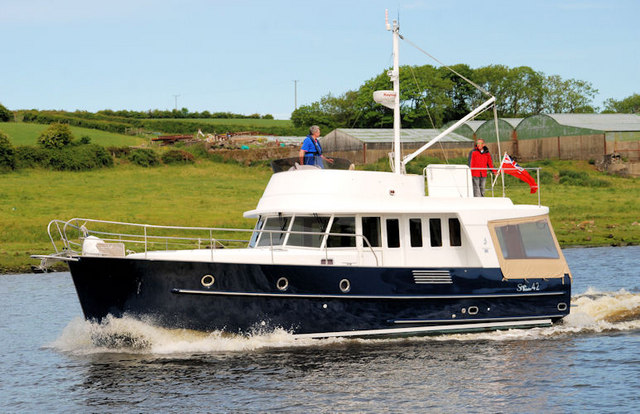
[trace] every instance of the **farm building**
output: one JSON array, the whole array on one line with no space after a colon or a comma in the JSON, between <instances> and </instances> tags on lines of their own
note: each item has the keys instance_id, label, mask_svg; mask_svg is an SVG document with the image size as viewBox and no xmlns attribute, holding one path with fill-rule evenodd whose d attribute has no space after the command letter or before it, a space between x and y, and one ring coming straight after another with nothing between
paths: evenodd
<instances>
[{"instance_id":1,"label":"farm building","mask_svg":"<svg viewBox=\"0 0 640 414\"><path fill-rule=\"evenodd\" d=\"M471 139L475 139L475 135L476 131L485 121L470 120L461 125L454 131L455 133ZM452 125L458 121L451 121L442 126L442 130L445 130Z\"/></svg>"},{"instance_id":2,"label":"farm building","mask_svg":"<svg viewBox=\"0 0 640 414\"><path fill-rule=\"evenodd\" d=\"M524 118L498 118L498 129L500 140L500 142L514 140L516 128L523 119ZM485 140L485 142L496 142L495 121L491 119L483 122L481 125L476 128L475 139L481 138Z\"/></svg>"},{"instance_id":3,"label":"farm building","mask_svg":"<svg viewBox=\"0 0 640 414\"><path fill-rule=\"evenodd\" d=\"M355 163L362 164L375 161L386 156L392 150L393 138L393 129L336 129L320 139L321 144L325 153L330 153L334 156L348 159ZM431 148L425 154L436 151L440 155L444 152L447 157L453 157L466 156L473 145L473 140L456 133L450 133ZM401 129L402 154L406 155L421 147L437 136L442 131L435 129Z\"/></svg>"},{"instance_id":4,"label":"farm building","mask_svg":"<svg viewBox=\"0 0 640 414\"><path fill-rule=\"evenodd\" d=\"M606 154L619 153L628 159L636 161L640 159L640 116L631 114L540 114L525 118L516 128L517 151L521 157L529 159L555 158L564 159L598 159Z\"/></svg>"},{"instance_id":5,"label":"farm building","mask_svg":"<svg viewBox=\"0 0 640 414\"><path fill-rule=\"evenodd\" d=\"M599 159L606 154L616 153L632 161L640 161L640 116L631 114L540 114L524 118L498 118L498 127L501 149L523 160L533 160L553 158L564 159ZM483 138L493 154L497 152L495 121L491 119L484 121L469 121L457 129L456 133L474 139ZM450 122L445 128L454 123Z\"/></svg>"}]
</instances>

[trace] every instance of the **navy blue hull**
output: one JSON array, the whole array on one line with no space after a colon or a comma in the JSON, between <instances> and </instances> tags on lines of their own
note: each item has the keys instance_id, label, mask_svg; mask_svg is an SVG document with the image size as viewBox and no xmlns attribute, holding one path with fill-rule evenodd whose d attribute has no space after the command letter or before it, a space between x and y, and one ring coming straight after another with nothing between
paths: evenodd
<instances>
[{"instance_id":1,"label":"navy blue hull","mask_svg":"<svg viewBox=\"0 0 640 414\"><path fill-rule=\"evenodd\" d=\"M525 320L544 318L556 320L569 314L571 289L569 276L559 279L503 280L500 269L463 268L433 269L266 265L138 260L122 258L81 257L77 262L68 262L85 317L90 320L100 320L109 314L118 317L125 315L150 319L161 326L209 331L218 330L247 333L256 328L283 328L296 333L311 333L390 329L395 328ZM419 280L415 271L445 271L448 275L447 283ZM340 291L340 283L344 279L349 281L349 292ZM284 277L287 283L286 290L278 289L277 282Z\"/></svg>"}]
</instances>

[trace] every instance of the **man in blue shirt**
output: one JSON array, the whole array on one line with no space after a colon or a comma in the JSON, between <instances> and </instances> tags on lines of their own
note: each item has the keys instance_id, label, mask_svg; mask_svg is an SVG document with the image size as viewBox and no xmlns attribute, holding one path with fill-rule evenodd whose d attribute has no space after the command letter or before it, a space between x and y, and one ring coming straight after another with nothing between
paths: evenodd
<instances>
[{"instance_id":1,"label":"man in blue shirt","mask_svg":"<svg viewBox=\"0 0 640 414\"><path fill-rule=\"evenodd\" d=\"M325 157L322 153L322 149L318 139L320 135L320 128L316 125L312 125L309 130L310 132L303 142L299 155L300 163L302 165L314 165L324 169L323 159L333 164L333 159Z\"/></svg>"}]
</instances>

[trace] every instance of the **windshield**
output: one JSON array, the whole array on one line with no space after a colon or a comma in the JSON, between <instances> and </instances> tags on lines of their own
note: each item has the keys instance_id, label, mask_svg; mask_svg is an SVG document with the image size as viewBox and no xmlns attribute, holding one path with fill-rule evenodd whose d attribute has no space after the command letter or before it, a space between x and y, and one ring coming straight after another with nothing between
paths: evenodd
<instances>
[{"instance_id":1,"label":"windshield","mask_svg":"<svg viewBox=\"0 0 640 414\"><path fill-rule=\"evenodd\" d=\"M509 224L501 226L496 226L496 232L503 255L505 259L533 259L546 258L557 259L559 255L546 219L537 221L515 224Z\"/></svg>"}]
</instances>

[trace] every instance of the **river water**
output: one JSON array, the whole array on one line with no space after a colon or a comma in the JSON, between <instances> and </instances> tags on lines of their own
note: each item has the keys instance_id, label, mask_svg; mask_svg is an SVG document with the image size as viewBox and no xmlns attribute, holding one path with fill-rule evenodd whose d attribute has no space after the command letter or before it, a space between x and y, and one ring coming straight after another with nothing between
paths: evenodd
<instances>
[{"instance_id":1,"label":"river water","mask_svg":"<svg viewBox=\"0 0 640 414\"><path fill-rule=\"evenodd\" d=\"M123 318L101 325L84 322L69 273L0 276L0 412L248 412L263 411L318 412L410 412L638 412L640 404L640 246L611 248L569 249L564 251L574 276L572 312L563 323L550 328L402 339L371 340L353 339L295 340L284 331L241 337L161 329L135 320ZM92 338L109 338L109 347L96 346Z\"/></svg>"}]
</instances>

